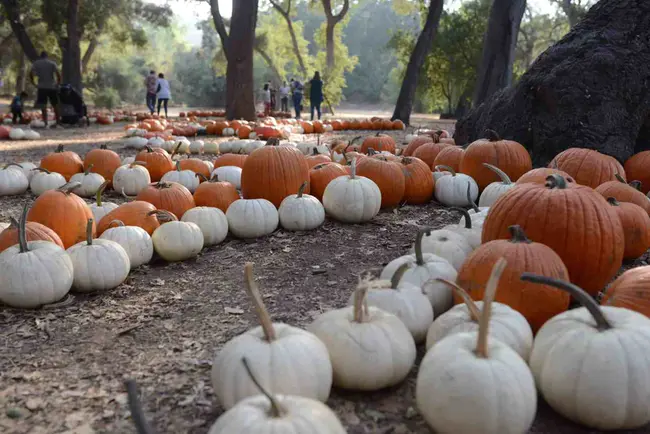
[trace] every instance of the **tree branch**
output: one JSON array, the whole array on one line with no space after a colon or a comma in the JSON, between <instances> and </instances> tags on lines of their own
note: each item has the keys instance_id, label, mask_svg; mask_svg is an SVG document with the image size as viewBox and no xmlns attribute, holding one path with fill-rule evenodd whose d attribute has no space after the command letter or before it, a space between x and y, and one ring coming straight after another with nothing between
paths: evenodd
<instances>
[{"instance_id":1,"label":"tree branch","mask_svg":"<svg viewBox=\"0 0 650 434\"><path fill-rule=\"evenodd\" d=\"M349 9L349 0L344 0L343 8L341 10L337 15L333 16L335 24L339 22L344 18L347 13Z\"/></svg>"},{"instance_id":2,"label":"tree branch","mask_svg":"<svg viewBox=\"0 0 650 434\"><path fill-rule=\"evenodd\" d=\"M216 30L220 38L222 45L223 50L227 60L229 57L229 51L228 47L229 41L229 36L222 16L220 13L218 0L210 0L211 13Z\"/></svg>"},{"instance_id":3,"label":"tree branch","mask_svg":"<svg viewBox=\"0 0 650 434\"><path fill-rule=\"evenodd\" d=\"M273 0L269 0L274 9L285 19L291 39L294 53L298 61L299 66L302 73L305 77L307 75L307 71L305 65L302 55L301 55L298 43L291 19L290 12L292 3L291 0L288 0L287 7L285 11L280 4Z\"/></svg>"},{"instance_id":4,"label":"tree branch","mask_svg":"<svg viewBox=\"0 0 650 434\"><path fill-rule=\"evenodd\" d=\"M32 61L38 60L38 53L31 39L27 33L26 29L20 19L20 12L17 0L2 0L2 4L5 10L5 13L9 21L12 31L27 57Z\"/></svg>"}]
</instances>

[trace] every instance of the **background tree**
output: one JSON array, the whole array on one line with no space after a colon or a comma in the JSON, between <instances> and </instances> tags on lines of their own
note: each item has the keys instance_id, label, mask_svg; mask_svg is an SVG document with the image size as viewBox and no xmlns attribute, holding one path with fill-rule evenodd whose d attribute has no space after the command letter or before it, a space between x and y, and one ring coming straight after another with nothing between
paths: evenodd
<instances>
[{"instance_id":1,"label":"background tree","mask_svg":"<svg viewBox=\"0 0 650 434\"><path fill-rule=\"evenodd\" d=\"M291 39L292 48L301 72L303 76L307 76L307 69L306 64L303 58L303 47L300 46L294 27L291 14L292 14L292 0L287 0L281 1L275 0L269 0L273 8L278 12L285 22Z\"/></svg>"},{"instance_id":2,"label":"background tree","mask_svg":"<svg viewBox=\"0 0 650 434\"><path fill-rule=\"evenodd\" d=\"M335 31L336 25L344 19L349 9L350 5L349 0L343 0L338 13L334 13L334 8L337 7L336 0L321 0L326 19L325 28L326 64L325 76L328 77L334 73L335 60L335 52L336 40Z\"/></svg>"},{"instance_id":3,"label":"background tree","mask_svg":"<svg viewBox=\"0 0 650 434\"><path fill-rule=\"evenodd\" d=\"M575 26L579 20L583 18L587 11L597 0L549 0L553 3L557 4L565 15L569 23L570 27Z\"/></svg>"}]
</instances>

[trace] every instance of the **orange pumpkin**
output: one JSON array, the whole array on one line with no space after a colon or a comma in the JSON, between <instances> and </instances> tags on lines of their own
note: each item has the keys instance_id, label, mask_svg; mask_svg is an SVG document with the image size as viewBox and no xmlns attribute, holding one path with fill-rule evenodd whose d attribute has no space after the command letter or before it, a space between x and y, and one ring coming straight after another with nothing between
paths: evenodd
<instances>
[{"instance_id":1,"label":"orange pumpkin","mask_svg":"<svg viewBox=\"0 0 650 434\"><path fill-rule=\"evenodd\" d=\"M313 150L313 155L310 156L306 158L307 164L310 169L315 166L319 164L330 162L332 161L330 157L325 154L320 154L316 151L315 147Z\"/></svg>"},{"instance_id":2,"label":"orange pumpkin","mask_svg":"<svg viewBox=\"0 0 650 434\"><path fill-rule=\"evenodd\" d=\"M314 121L313 124L313 132L317 134L321 134L325 132L324 126L322 122L320 121Z\"/></svg>"},{"instance_id":3,"label":"orange pumpkin","mask_svg":"<svg viewBox=\"0 0 650 434\"><path fill-rule=\"evenodd\" d=\"M499 239L509 239L509 226L520 224L531 240L542 243L550 247L561 257L567 268L572 282L594 295L600 291L618 271L622 263L624 248L624 233L619 217L603 197L592 189L575 183L567 183L565 179L558 175L550 175L546 184L527 183L516 186L498 198L491 207L483 225L482 236L483 243Z\"/></svg>"},{"instance_id":4,"label":"orange pumpkin","mask_svg":"<svg viewBox=\"0 0 650 434\"><path fill-rule=\"evenodd\" d=\"M68 182L72 176L77 173L82 173L84 170L84 165L79 155L74 152L68 151L64 151L63 145L59 145L54 152L49 154L42 159L39 166L50 171L60 173Z\"/></svg>"},{"instance_id":5,"label":"orange pumpkin","mask_svg":"<svg viewBox=\"0 0 650 434\"><path fill-rule=\"evenodd\" d=\"M303 121L299 123L301 124L300 125L303 129L304 134L309 134L314 133L314 126L311 122L307 121Z\"/></svg>"},{"instance_id":6,"label":"orange pumpkin","mask_svg":"<svg viewBox=\"0 0 650 434\"><path fill-rule=\"evenodd\" d=\"M83 163L84 170L93 172L101 175L111 184L114 173L122 164L120 156L116 152L107 149L107 144L102 144L99 149L94 149L90 151L85 155ZM89 169L92 165L92 170Z\"/></svg>"},{"instance_id":7,"label":"orange pumpkin","mask_svg":"<svg viewBox=\"0 0 650 434\"><path fill-rule=\"evenodd\" d=\"M431 171L428 165L421 160L415 157L405 157L401 159L401 166L405 179L405 189L403 201L409 204L423 204L430 201L434 190L434 183Z\"/></svg>"},{"instance_id":8,"label":"orange pumpkin","mask_svg":"<svg viewBox=\"0 0 650 434\"><path fill-rule=\"evenodd\" d=\"M381 208L397 207L402 201L404 197L406 185L405 177L400 164L396 162L388 161L384 156L378 156L375 158L365 158L360 161L357 160L356 174L370 179L376 183L381 192Z\"/></svg>"},{"instance_id":9,"label":"orange pumpkin","mask_svg":"<svg viewBox=\"0 0 650 434\"><path fill-rule=\"evenodd\" d=\"M249 138L252 131L252 128L248 125L242 125L236 130L237 134L240 139L247 139Z\"/></svg>"},{"instance_id":10,"label":"orange pumpkin","mask_svg":"<svg viewBox=\"0 0 650 434\"><path fill-rule=\"evenodd\" d=\"M614 197L608 197L607 200L617 213L620 219L624 234L625 245L623 258L629 260L635 259L643 255L650 247L650 218L644 209L632 203L618 202Z\"/></svg>"},{"instance_id":11,"label":"orange pumpkin","mask_svg":"<svg viewBox=\"0 0 650 434\"><path fill-rule=\"evenodd\" d=\"M414 152L412 156L418 158L423 161L429 166L432 171L434 167L434 163L436 158L441 151L447 147L452 146L446 143L434 142L428 142L418 147Z\"/></svg>"},{"instance_id":12,"label":"orange pumpkin","mask_svg":"<svg viewBox=\"0 0 650 434\"><path fill-rule=\"evenodd\" d=\"M197 158L188 158L186 159L177 161L178 167L182 170L191 170L197 174L201 174L203 177L208 178L211 176L210 169L204 161ZM199 177L201 183L204 178Z\"/></svg>"},{"instance_id":13,"label":"orange pumpkin","mask_svg":"<svg viewBox=\"0 0 650 434\"><path fill-rule=\"evenodd\" d=\"M48 227L54 231L60 238L63 244L66 249L75 244L86 239L86 230L88 219L93 219L93 215L91 210L84 200L78 196L71 192L80 185L77 183L71 183L63 186L58 189L47 191L37 198L33 204L27 215L27 221L36 222ZM92 232L94 237L96 227L94 221Z\"/></svg>"},{"instance_id":14,"label":"orange pumpkin","mask_svg":"<svg viewBox=\"0 0 650 434\"><path fill-rule=\"evenodd\" d=\"M241 189L244 199L254 199L263 198L269 200L278 208L284 198L292 194L296 194L304 182L309 180L309 167L303 154L297 148L280 146L278 139L270 139L266 145L253 151L244 162L241 178ZM309 186L303 192L308 194Z\"/></svg>"},{"instance_id":15,"label":"orange pumpkin","mask_svg":"<svg viewBox=\"0 0 650 434\"><path fill-rule=\"evenodd\" d=\"M608 181L602 184L595 189L596 191L606 198L613 197L619 202L624 202L636 204L642 208L650 215L650 200L640 191L636 188L640 183L637 181L633 181L628 185L622 178L617 181Z\"/></svg>"},{"instance_id":16,"label":"orange pumpkin","mask_svg":"<svg viewBox=\"0 0 650 434\"><path fill-rule=\"evenodd\" d=\"M595 189L600 185L608 181L615 181L618 173L625 181L626 177L623 167L617 160L612 157L593 150L581 148L569 148L557 155L550 163L548 167L556 168L568 173L579 184L589 186Z\"/></svg>"},{"instance_id":17,"label":"orange pumpkin","mask_svg":"<svg viewBox=\"0 0 650 434\"><path fill-rule=\"evenodd\" d=\"M387 135L378 133L373 136L369 136L364 139L360 149L360 153L368 153L368 149L373 149L377 152L387 151L395 154L396 144L393 138Z\"/></svg>"},{"instance_id":18,"label":"orange pumpkin","mask_svg":"<svg viewBox=\"0 0 650 434\"><path fill-rule=\"evenodd\" d=\"M223 154L214 160L213 165L214 169L224 166L234 166L242 168L244 167L244 164L248 156L243 154Z\"/></svg>"},{"instance_id":19,"label":"orange pumpkin","mask_svg":"<svg viewBox=\"0 0 650 434\"><path fill-rule=\"evenodd\" d=\"M646 195L650 190L650 169L650 151L643 151L634 155L627 160L624 165L624 169L628 179L633 180L638 180L640 183L640 190Z\"/></svg>"},{"instance_id":20,"label":"orange pumpkin","mask_svg":"<svg viewBox=\"0 0 650 434\"><path fill-rule=\"evenodd\" d=\"M144 146L146 147L135 156L135 161L140 161L144 163L144 167L149 171L151 181L156 182L160 180L164 174L174 169L174 164L170 156L167 151L161 148L152 148L149 146Z\"/></svg>"},{"instance_id":21,"label":"orange pumpkin","mask_svg":"<svg viewBox=\"0 0 650 434\"><path fill-rule=\"evenodd\" d=\"M337 163L330 162L328 163L321 163L311 168L309 172L310 180L310 194L317 198L320 201L322 201L322 197L326 187L332 180L340 176L344 176L349 174L345 167Z\"/></svg>"},{"instance_id":22,"label":"orange pumpkin","mask_svg":"<svg viewBox=\"0 0 650 434\"><path fill-rule=\"evenodd\" d=\"M527 172L519 178L516 182L516 184L531 183L545 184L548 176L555 174L562 176L567 182L575 182L575 180L566 173L560 170L551 168L537 168L531 170Z\"/></svg>"},{"instance_id":23,"label":"orange pumpkin","mask_svg":"<svg viewBox=\"0 0 650 434\"><path fill-rule=\"evenodd\" d=\"M149 215L149 212L157 210L155 206L148 202L136 200L131 202L124 203L107 214L98 222L97 229L97 235L99 236L110 227L111 223L117 220L122 222L126 226L137 226L143 228L150 236L158 226L161 226L156 218Z\"/></svg>"},{"instance_id":24,"label":"orange pumpkin","mask_svg":"<svg viewBox=\"0 0 650 434\"><path fill-rule=\"evenodd\" d=\"M336 131L342 130L342 122L338 120L334 120L329 124L331 125L333 130Z\"/></svg>"},{"instance_id":25,"label":"orange pumpkin","mask_svg":"<svg viewBox=\"0 0 650 434\"><path fill-rule=\"evenodd\" d=\"M240 197L234 185L228 182L220 181L215 173L212 178L200 184L195 191L193 195L196 206L205 206L219 208L225 213L230 205Z\"/></svg>"},{"instance_id":26,"label":"orange pumpkin","mask_svg":"<svg viewBox=\"0 0 650 434\"><path fill-rule=\"evenodd\" d=\"M58 245L62 248L64 248L63 242L56 232L44 225L36 222L26 222L26 238L28 242L33 241L47 241ZM10 226L0 232L0 252L1 252L14 245L19 243L18 236L19 228L19 224L15 219L11 218L10 221Z\"/></svg>"},{"instance_id":27,"label":"orange pumpkin","mask_svg":"<svg viewBox=\"0 0 650 434\"><path fill-rule=\"evenodd\" d=\"M434 141L432 137L428 135L419 135L409 142L404 152L403 156L412 156L415 151L421 146L428 143L433 143Z\"/></svg>"},{"instance_id":28,"label":"orange pumpkin","mask_svg":"<svg viewBox=\"0 0 650 434\"><path fill-rule=\"evenodd\" d=\"M254 130L258 138L262 139L277 138L282 138L282 131L278 127L272 126L258 126Z\"/></svg>"},{"instance_id":29,"label":"orange pumpkin","mask_svg":"<svg viewBox=\"0 0 650 434\"><path fill-rule=\"evenodd\" d=\"M498 283L495 301L506 304L524 315L535 332L550 318L568 309L570 301L570 294L550 286L520 281L519 277L524 271L562 280L569 280L568 270L558 255L546 245L530 241L519 225L509 226L510 240L494 240L481 245L468 256L459 271L457 279L458 285L465 289L474 300L482 300L486 285L494 265L502 257L508 262ZM455 294L456 305L463 300Z\"/></svg>"},{"instance_id":30,"label":"orange pumpkin","mask_svg":"<svg viewBox=\"0 0 650 434\"><path fill-rule=\"evenodd\" d=\"M630 309L650 317L650 266L642 266L630 269L626 271L615 280L611 284L604 293L601 303L602 305L619 307Z\"/></svg>"},{"instance_id":31,"label":"orange pumpkin","mask_svg":"<svg viewBox=\"0 0 650 434\"><path fill-rule=\"evenodd\" d=\"M395 130L405 130L406 128L405 124L401 121L402 120L397 119L393 121L392 122L392 129Z\"/></svg>"},{"instance_id":32,"label":"orange pumpkin","mask_svg":"<svg viewBox=\"0 0 650 434\"><path fill-rule=\"evenodd\" d=\"M487 139L480 139L471 143L465 150L464 154L459 166L460 172L470 176L475 180L482 191L489 183L501 181L495 172L483 165L487 163L500 168L513 182L520 178L523 174L532 169L532 161L529 153L522 145L514 141L501 139L497 133L491 130L486 130Z\"/></svg>"},{"instance_id":33,"label":"orange pumpkin","mask_svg":"<svg viewBox=\"0 0 650 434\"><path fill-rule=\"evenodd\" d=\"M439 151L435 158L431 167L434 168L441 165L451 167L455 172L459 172L460 161L461 161L464 154L464 148L457 146L446 146Z\"/></svg>"},{"instance_id":34,"label":"orange pumpkin","mask_svg":"<svg viewBox=\"0 0 650 434\"><path fill-rule=\"evenodd\" d=\"M162 181L150 184L138 193L135 200L149 202L158 209L168 211L172 213L180 219L184 214L188 210L195 207L194 198L188 189L183 185L173 182L165 182Z\"/></svg>"}]
</instances>

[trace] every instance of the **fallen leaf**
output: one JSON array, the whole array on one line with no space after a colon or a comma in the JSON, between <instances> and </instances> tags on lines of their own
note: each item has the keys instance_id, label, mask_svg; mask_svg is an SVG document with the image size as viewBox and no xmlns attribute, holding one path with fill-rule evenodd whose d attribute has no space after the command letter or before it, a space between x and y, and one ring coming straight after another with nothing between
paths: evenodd
<instances>
[{"instance_id":1,"label":"fallen leaf","mask_svg":"<svg viewBox=\"0 0 650 434\"><path fill-rule=\"evenodd\" d=\"M225 307L225 311L227 314L240 315L244 313L244 310L240 308L237 308Z\"/></svg>"}]
</instances>

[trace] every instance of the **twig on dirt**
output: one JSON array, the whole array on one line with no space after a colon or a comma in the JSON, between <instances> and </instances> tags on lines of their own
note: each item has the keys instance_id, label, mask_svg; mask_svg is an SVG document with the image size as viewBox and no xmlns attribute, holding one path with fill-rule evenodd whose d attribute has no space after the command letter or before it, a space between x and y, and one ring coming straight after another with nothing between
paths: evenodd
<instances>
[{"instance_id":1,"label":"twig on dirt","mask_svg":"<svg viewBox=\"0 0 650 434\"><path fill-rule=\"evenodd\" d=\"M125 380L125 384L127 391L128 401L130 412L138 433L141 434L154 434L153 430L148 423L146 419L138 397L138 390L136 382L132 379Z\"/></svg>"},{"instance_id":2,"label":"twig on dirt","mask_svg":"<svg viewBox=\"0 0 650 434\"><path fill-rule=\"evenodd\" d=\"M142 325L141 323L137 323L137 324L130 326L124 329L118 331L116 334L118 337L126 334L138 328Z\"/></svg>"},{"instance_id":3,"label":"twig on dirt","mask_svg":"<svg viewBox=\"0 0 650 434\"><path fill-rule=\"evenodd\" d=\"M75 298L73 294L68 294L62 301L54 303L44 305L40 308L45 309L54 309L59 308L66 307L70 305L74 302Z\"/></svg>"}]
</instances>

